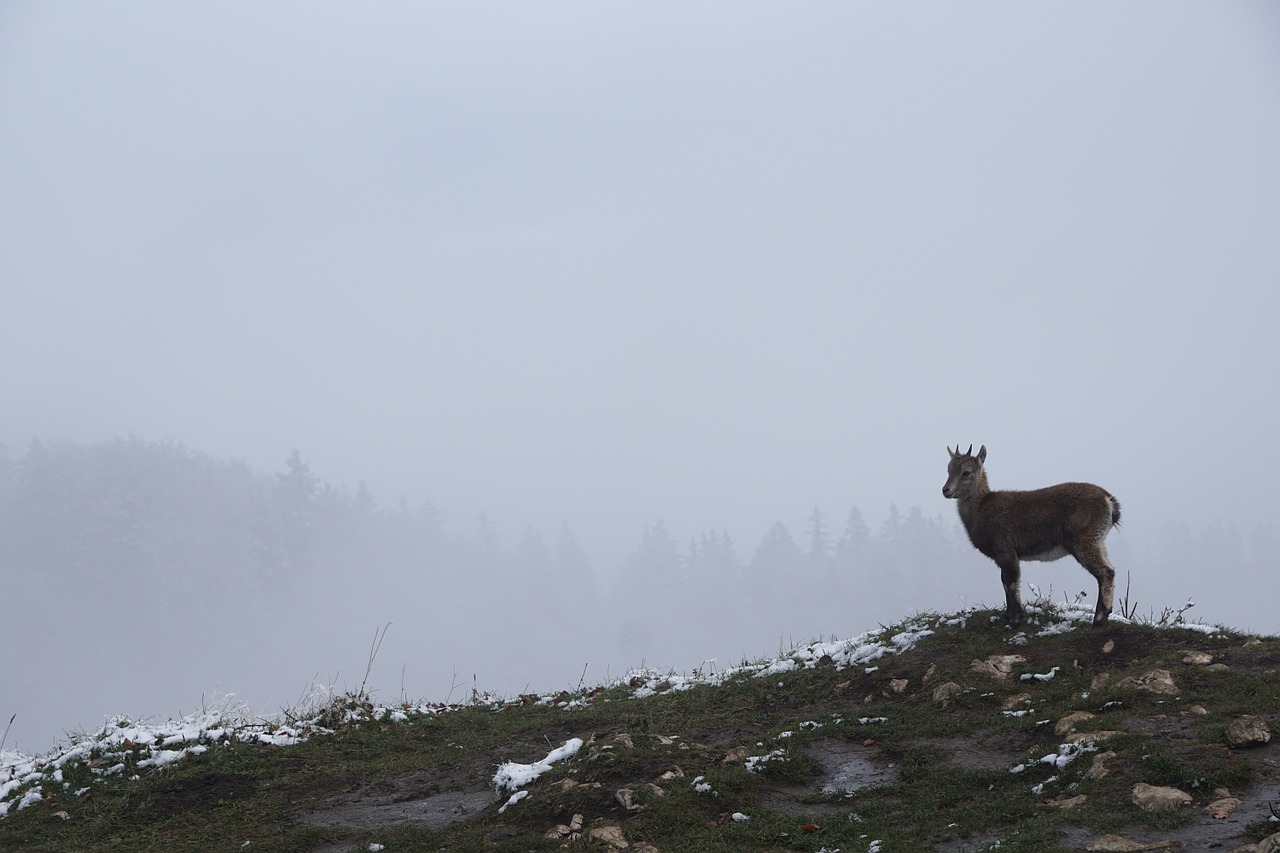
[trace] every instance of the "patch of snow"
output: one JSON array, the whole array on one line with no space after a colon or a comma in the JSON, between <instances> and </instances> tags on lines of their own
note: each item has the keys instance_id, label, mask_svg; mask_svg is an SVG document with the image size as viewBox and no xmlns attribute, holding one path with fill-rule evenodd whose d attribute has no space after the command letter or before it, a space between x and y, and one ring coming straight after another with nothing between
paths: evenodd
<instances>
[{"instance_id":1,"label":"patch of snow","mask_svg":"<svg viewBox=\"0 0 1280 853\"><path fill-rule=\"evenodd\" d=\"M519 802L528 796L529 792L526 790L518 790L509 797L508 799L498 810L500 814L505 812L507 808Z\"/></svg>"},{"instance_id":2,"label":"patch of snow","mask_svg":"<svg viewBox=\"0 0 1280 853\"><path fill-rule=\"evenodd\" d=\"M1097 747L1091 741L1077 744L1067 743L1059 745L1058 752L1045 755L1039 759L1039 763L1052 766L1059 770L1064 768L1084 753L1097 751Z\"/></svg>"},{"instance_id":3,"label":"patch of snow","mask_svg":"<svg viewBox=\"0 0 1280 853\"><path fill-rule=\"evenodd\" d=\"M745 762L745 767L748 772L758 772L764 764L776 761L785 760L785 751L781 749L776 749L764 755L748 757Z\"/></svg>"},{"instance_id":4,"label":"patch of snow","mask_svg":"<svg viewBox=\"0 0 1280 853\"><path fill-rule=\"evenodd\" d=\"M739 822L747 821L751 818L745 814L740 812L734 812L731 816L732 820Z\"/></svg>"},{"instance_id":5,"label":"patch of snow","mask_svg":"<svg viewBox=\"0 0 1280 853\"><path fill-rule=\"evenodd\" d=\"M1058 780L1057 775L1051 776L1042 782L1032 787L1031 792L1037 795L1043 794L1046 786Z\"/></svg>"},{"instance_id":6,"label":"patch of snow","mask_svg":"<svg viewBox=\"0 0 1280 853\"><path fill-rule=\"evenodd\" d=\"M551 769L552 763L575 756L585 742L580 738L571 738L561 746L553 750L542 760L529 764L523 764L508 762L502 764L493 778L493 784L497 790L514 790L526 786Z\"/></svg>"},{"instance_id":7,"label":"patch of snow","mask_svg":"<svg viewBox=\"0 0 1280 853\"><path fill-rule=\"evenodd\" d=\"M1029 673L1020 675L1020 681L1029 681L1034 680L1042 682L1046 682L1052 680L1060 669L1060 666L1053 666L1049 672L1041 674L1037 674Z\"/></svg>"}]
</instances>

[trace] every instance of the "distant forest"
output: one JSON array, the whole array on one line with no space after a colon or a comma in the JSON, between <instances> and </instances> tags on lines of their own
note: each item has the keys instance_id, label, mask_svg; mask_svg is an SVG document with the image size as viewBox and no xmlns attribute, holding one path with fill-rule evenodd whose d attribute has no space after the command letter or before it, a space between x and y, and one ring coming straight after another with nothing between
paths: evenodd
<instances>
[{"instance_id":1,"label":"distant forest","mask_svg":"<svg viewBox=\"0 0 1280 853\"><path fill-rule=\"evenodd\" d=\"M656 634L679 629L686 639L708 608L779 626L797 623L788 611L800 614L799 624L847 625L850 604L875 587L877 613L907 613L919 603L919 583L932 567L975 557L955 522L925 516L918 507L890 510L886 521L873 531L856 507L835 518L814 506L799 536L776 522L753 548L742 549L725 530L709 530L686 542L676 541L661 520L639 525L636 549L613 566L592 566L568 524L549 532L526 528L514 536L497 532L482 514L469 534L446 530L442 512L431 502L382 508L363 483L354 489L328 484L294 451L277 474L265 474L176 445L129 439L88 445L34 441L16 461L0 447L0 529L7 545L0 556L0 574L9 596L31 604L56 601L64 616L81 611L84 618L112 607L153 611L226 608L271 610L283 598L304 598L316 583L341 583L344 603L376 610L391 590L420 590L426 608L479 602L497 618L516 618L537 602L571 601L576 611L615 607L619 613L648 615L629 631ZM448 590L449 604L431 599L432 578ZM619 640L644 655L644 636Z\"/></svg>"},{"instance_id":2,"label":"distant forest","mask_svg":"<svg viewBox=\"0 0 1280 853\"><path fill-rule=\"evenodd\" d=\"M835 517L814 506L799 534L775 523L758 542L743 548L726 530L708 530L688 540L677 540L660 520L638 525L636 549L610 566L592 566L568 523L551 532L533 529L499 534L482 514L469 534L446 529L443 512L431 502L382 508L362 483L354 489L325 483L295 451L276 474L260 474L240 462L218 460L176 444L124 439L96 444L32 442L17 460L0 445L0 573L6 600L25 602L11 617L21 620L56 606L61 619L93 619L113 606L134 614L132 618L193 623L191 612L296 613L286 602L305 603L318 618L338 607L367 613L366 625L378 624L389 598L416 601L423 619L454 619L460 609L519 624L560 601L577 615L568 621L585 630L602 618L613 626L618 651L643 656L668 650L658 639L676 633L683 649L702 639L723 638L726 620L745 636L859 629L876 620L930 607L955 608L957 588L976 601L998 601L996 570L971 548L953 514L926 517L918 506L901 513L895 506L873 530L855 506ZM1261 573L1278 547L1270 528L1257 528L1249 538L1222 524L1195 532L1184 524L1170 524L1151 554L1112 538L1112 555L1122 571L1156 563L1164 570L1228 563ZM1072 582L1093 595L1093 583L1081 572Z\"/></svg>"}]
</instances>

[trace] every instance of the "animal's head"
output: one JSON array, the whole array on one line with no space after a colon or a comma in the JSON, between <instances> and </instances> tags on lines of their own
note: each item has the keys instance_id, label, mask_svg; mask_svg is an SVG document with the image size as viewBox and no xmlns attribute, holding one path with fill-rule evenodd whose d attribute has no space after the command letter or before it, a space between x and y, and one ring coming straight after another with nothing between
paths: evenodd
<instances>
[{"instance_id":1,"label":"animal's head","mask_svg":"<svg viewBox=\"0 0 1280 853\"><path fill-rule=\"evenodd\" d=\"M958 500L967 497L979 483L985 484L986 480L983 467L986 456L985 444L981 447L975 456L972 452L972 444L966 453L960 454L958 444L954 451L949 448L950 460L948 467L948 478L942 489L944 497Z\"/></svg>"}]
</instances>

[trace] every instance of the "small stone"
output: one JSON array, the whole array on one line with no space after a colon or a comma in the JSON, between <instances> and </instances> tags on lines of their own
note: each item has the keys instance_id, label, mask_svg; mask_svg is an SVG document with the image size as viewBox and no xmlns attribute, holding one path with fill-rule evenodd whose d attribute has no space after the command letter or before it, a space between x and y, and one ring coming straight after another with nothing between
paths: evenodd
<instances>
[{"instance_id":1,"label":"small stone","mask_svg":"<svg viewBox=\"0 0 1280 853\"><path fill-rule=\"evenodd\" d=\"M685 775L680 767L676 766L665 771L658 777L660 781L670 781L683 778Z\"/></svg>"},{"instance_id":2,"label":"small stone","mask_svg":"<svg viewBox=\"0 0 1280 853\"><path fill-rule=\"evenodd\" d=\"M1085 779L1092 781L1099 780L1108 776L1110 772L1106 769L1105 764L1106 761L1116 758L1116 754L1113 750L1093 755L1091 766L1085 774Z\"/></svg>"},{"instance_id":3,"label":"small stone","mask_svg":"<svg viewBox=\"0 0 1280 853\"><path fill-rule=\"evenodd\" d=\"M1178 809L1191 803L1193 798L1188 794L1176 788L1160 786L1153 786L1146 783L1136 783L1132 790L1131 799L1134 804L1144 811L1149 812L1169 811Z\"/></svg>"},{"instance_id":4,"label":"small stone","mask_svg":"<svg viewBox=\"0 0 1280 853\"><path fill-rule=\"evenodd\" d=\"M1218 673L1229 671L1229 667L1225 664L1221 663L1214 663L1205 667L1206 671Z\"/></svg>"},{"instance_id":5,"label":"small stone","mask_svg":"<svg viewBox=\"0 0 1280 853\"><path fill-rule=\"evenodd\" d=\"M1187 710L1189 714L1197 716L1206 716L1209 712L1205 707L1199 704L1190 706Z\"/></svg>"},{"instance_id":6,"label":"small stone","mask_svg":"<svg viewBox=\"0 0 1280 853\"><path fill-rule=\"evenodd\" d=\"M729 750L722 760L722 764L731 764L740 763L753 755L752 750L745 746L739 746Z\"/></svg>"},{"instance_id":7,"label":"small stone","mask_svg":"<svg viewBox=\"0 0 1280 853\"><path fill-rule=\"evenodd\" d=\"M1241 801L1237 798L1231 797L1223 797L1208 804L1205 808L1205 812L1216 819L1226 819L1234 809L1239 806Z\"/></svg>"},{"instance_id":8,"label":"small stone","mask_svg":"<svg viewBox=\"0 0 1280 853\"><path fill-rule=\"evenodd\" d=\"M1019 693L1006 699L1002 703L1002 710L1010 710L1023 703L1028 703L1032 700L1032 696L1027 693Z\"/></svg>"},{"instance_id":9,"label":"small stone","mask_svg":"<svg viewBox=\"0 0 1280 853\"><path fill-rule=\"evenodd\" d=\"M903 694L907 688L909 683L909 679L893 679L889 682L890 690L895 694Z\"/></svg>"},{"instance_id":10,"label":"small stone","mask_svg":"<svg viewBox=\"0 0 1280 853\"><path fill-rule=\"evenodd\" d=\"M1128 677L1117 683L1117 688L1140 690L1161 695L1173 695L1179 692L1170 672L1162 669L1155 669L1141 675Z\"/></svg>"},{"instance_id":11,"label":"small stone","mask_svg":"<svg viewBox=\"0 0 1280 853\"><path fill-rule=\"evenodd\" d=\"M932 680L936 673L937 669L937 664L930 664L930 665L922 677L922 683L927 684Z\"/></svg>"},{"instance_id":12,"label":"small stone","mask_svg":"<svg viewBox=\"0 0 1280 853\"><path fill-rule=\"evenodd\" d=\"M1104 644L1102 648L1102 654L1111 654L1115 647L1115 643L1114 639L1108 639Z\"/></svg>"},{"instance_id":13,"label":"small stone","mask_svg":"<svg viewBox=\"0 0 1280 853\"><path fill-rule=\"evenodd\" d=\"M620 826L613 825L607 825L591 829L588 834L588 838L593 841L600 841L616 849L626 849L629 845Z\"/></svg>"},{"instance_id":14,"label":"small stone","mask_svg":"<svg viewBox=\"0 0 1280 853\"><path fill-rule=\"evenodd\" d=\"M973 660L970 667L972 671L1004 680L1012 677L1014 665L1027 662L1024 656L1018 655L994 655L982 660Z\"/></svg>"},{"instance_id":15,"label":"small stone","mask_svg":"<svg viewBox=\"0 0 1280 853\"><path fill-rule=\"evenodd\" d=\"M1202 651L1190 651L1182 659L1183 664L1195 666L1206 666L1213 662L1213 655Z\"/></svg>"},{"instance_id":16,"label":"small stone","mask_svg":"<svg viewBox=\"0 0 1280 853\"><path fill-rule=\"evenodd\" d=\"M1280 833L1275 833L1265 838L1256 845L1254 849L1254 853L1280 853Z\"/></svg>"},{"instance_id":17,"label":"small stone","mask_svg":"<svg viewBox=\"0 0 1280 853\"><path fill-rule=\"evenodd\" d=\"M1181 843L1176 841L1164 841L1145 844L1133 841L1114 835L1104 835L1089 843L1085 849L1094 853L1139 853L1139 851L1150 851L1170 849L1175 849L1181 847Z\"/></svg>"},{"instance_id":18,"label":"small stone","mask_svg":"<svg viewBox=\"0 0 1280 853\"><path fill-rule=\"evenodd\" d=\"M1109 673L1103 673L1096 675L1092 680L1091 678L1090 689L1093 691L1099 690L1108 685L1110 682L1111 677Z\"/></svg>"},{"instance_id":19,"label":"small stone","mask_svg":"<svg viewBox=\"0 0 1280 853\"><path fill-rule=\"evenodd\" d=\"M1121 733L1117 731L1105 730L1098 730L1087 732L1075 732L1068 734L1063 737L1064 742L1073 744L1096 743L1116 737Z\"/></svg>"},{"instance_id":20,"label":"small stone","mask_svg":"<svg viewBox=\"0 0 1280 853\"><path fill-rule=\"evenodd\" d=\"M633 748L634 744L630 735L625 733L616 735L612 740L619 745L628 748Z\"/></svg>"},{"instance_id":21,"label":"small stone","mask_svg":"<svg viewBox=\"0 0 1280 853\"><path fill-rule=\"evenodd\" d=\"M1087 802L1088 796L1082 794L1070 798L1049 800L1041 804L1046 807L1054 808L1065 811Z\"/></svg>"},{"instance_id":22,"label":"small stone","mask_svg":"<svg viewBox=\"0 0 1280 853\"><path fill-rule=\"evenodd\" d=\"M936 687L933 692L933 701L945 704L952 697L962 692L963 688L958 684L954 682L946 682Z\"/></svg>"},{"instance_id":23,"label":"small stone","mask_svg":"<svg viewBox=\"0 0 1280 853\"><path fill-rule=\"evenodd\" d=\"M615 799L626 811L639 811L645 807L636 800L634 790L629 788L620 788L615 793Z\"/></svg>"},{"instance_id":24,"label":"small stone","mask_svg":"<svg viewBox=\"0 0 1280 853\"><path fill-rule=\"evenodd\" d=\"M1229 746L1237 748L1261 745L1271 741L1271 732L1266 722L1260 717L1253 715L1243 715L1232 722L1227 728L1226 737Z\"/></svg>"},{"instance_id":25,"label":"small stone","mask_svg":"<svg viewBox=\"0 0 1280 853\"><path fill-rule=\"evenodd\" d=\"M1097 718L1095 714L1085 711L1078 711L1069 714L1058 720L1054 729L1056 735L1060 737L1065 735L1075 730L1077 724L1089 720Z\"/></svg>"}]
</instances>

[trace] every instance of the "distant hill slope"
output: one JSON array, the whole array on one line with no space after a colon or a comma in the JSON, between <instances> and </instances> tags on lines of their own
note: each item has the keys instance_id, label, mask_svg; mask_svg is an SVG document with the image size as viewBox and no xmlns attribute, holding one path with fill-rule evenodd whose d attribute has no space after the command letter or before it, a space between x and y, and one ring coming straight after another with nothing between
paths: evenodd
<instances>
[{"instance_id":1,"label":"distant hill slope","mask_svg":"<svg viewBox=\"0 0 1280 853\"><path fill-rule=\"evenodd\" d=\"M929 614L851 640L803 646L778 659L694 674L633 672L611 686L503 701L481 696L464 705L376 705L366 696L344 695L307 714L256 723L225 710L151 726L124 720L38 760L9 755L0 769L0 850L330 851L417 850L844 851L1020 851L1181 849L1271 850L1280 823L1280 701L1280 637L1254 638L1216 627L1116 622L1098 630L1086 625L1089 613L1041 604L1023 631L1006 629L993 611Z\"/></svg>"}]
</instances>

